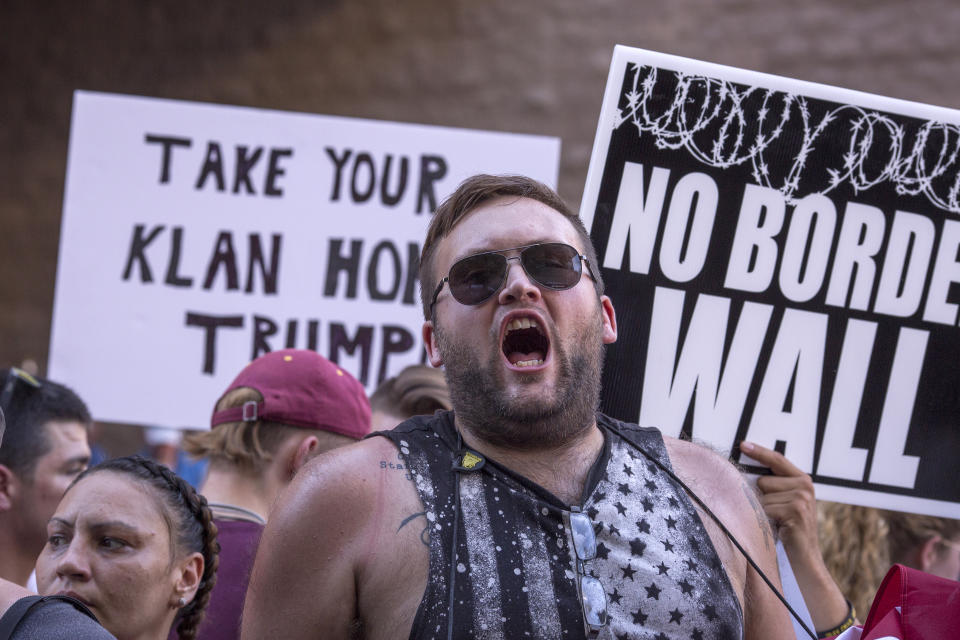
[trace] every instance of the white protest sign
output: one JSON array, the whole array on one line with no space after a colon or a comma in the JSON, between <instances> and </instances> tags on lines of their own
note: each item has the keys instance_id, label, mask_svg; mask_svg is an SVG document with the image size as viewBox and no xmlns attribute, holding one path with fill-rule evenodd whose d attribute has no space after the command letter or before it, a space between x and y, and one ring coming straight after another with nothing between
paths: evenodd
<instances>
[{"instance_id":1,"label":"white protest sign","mask_svg":"<svg viewBox=\"0 0 960 640\"><path fill-rule=\"evenodd\" d=\"M793 463L812 475L822 499L960 518L960 487L954 468L960 457L960 254L960 112L617 46L610 73L580 214L591 231L619 321L620 339L609 351L604 377L602 409L617 417L699 440L737 457L736 444L744 439L782 450Z\"/></svg>"},{"instance_id":2,"label":"white protest sign","mask_svg":"<svg viewBox=\"0 0 960 640\"><path fill-rule=\"evenodd\" d=\"M76 92L73 111L49 363L50 376L75 388L98 419L176 427L205 428L216 399L245 364L263 352L289 347L314 349L344 367L372 391L380 380L422 360L421 311L416 272L421 244L434 207L465 178L476 173L520 173L556 185L560 143L555 138L433 127L84 92Z\"/></svg>"}]
</instances>

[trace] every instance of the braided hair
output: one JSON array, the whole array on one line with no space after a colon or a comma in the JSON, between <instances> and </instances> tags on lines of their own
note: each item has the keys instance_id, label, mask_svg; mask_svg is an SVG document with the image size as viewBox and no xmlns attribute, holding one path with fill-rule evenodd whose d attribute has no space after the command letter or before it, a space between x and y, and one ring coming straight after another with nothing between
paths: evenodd
<instances>
[{"instance_id":1,"label":"braided hair","mask_svg":"<svg viewBox=\"0 0 960 640\"><path fill-rule=\"evenodd\" d=\"M194 640L208 604L216 581L216 571L218 566L220 546L216 539L217 529L205 497L194 490L188 483L167 467L142 456L134 455L108 460L87 469L74 480L71 487L85 477L100 471L110 471L129 474L145 482L158 491L170 514L165 514L176 550L189 553L200 552L204 561L204 569L200 584L194 598L179 610L176 620L176 630L180 640Z\"/></svg>"}]
</instances>

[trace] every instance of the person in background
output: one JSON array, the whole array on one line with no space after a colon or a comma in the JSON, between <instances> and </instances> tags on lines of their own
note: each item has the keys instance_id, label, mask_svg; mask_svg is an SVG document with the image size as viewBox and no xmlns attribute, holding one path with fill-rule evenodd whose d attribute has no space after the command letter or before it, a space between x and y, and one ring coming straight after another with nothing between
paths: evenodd
<instances>
[{"instance_id":1,"label":"person in background","mask_svg":"<svg viewBox=\"0 0 960 640\"><path fill-rule=\"evenodd\" d=\"M177 460L183 434L177 429L155 426L143 426L143 433L145 450L142 455L175 470L177 466Z\"/></svg>"},{"instance_id":2,"label":"person in background","mask_svg":"<svg viewBox=\"0 0 960 640\"><path fill-rule=\"evenodd\" d=\"M798 583L820 637L834 637L859 621L869 610L882 580L892 564L897 563L951 580L960 580L960 521L950 519L827 502L817 503L811 478L780 454L756 444L743 442L740 450L770 468L774 475L761 476L757 482L765 512L774 523L783 543Z\"/></svg>"},{"instance_id":3,"label":"person in background","mask_svg":"<svg viewBox=\"0 0 960 640\"><path fill-rule=\"evenodd\" d=\"M211 420L211 430L186 435L182 445L189 454L209 458L208 474L200 490L209 499L219 531L222 548L219 583L213 594L207 620L199 630L201 640L237 638L240 632L240 617L250 571L262 531L276 497L306 462L318 454L354 443L369 432L371 411L363 386L347 372L313 351L289 349L262 355L244 368L217 402Z\"/></svg>"},{"instance_id":4,"label":"person in background","mask_svg":"<svg viewBox=\"0 0 960 640\"><path fill-rule=\"evenodd\" d=\"M197 494L191 486L166 467L139 455L109 460L85 471L68 488L47 526L47 541L37 561L37 582L41 594L73 597L83 603L118 640L164 640L175 623L180 639L193 640L215 584L218 559L217 530L203 496Z\"/></svg>"},{"instance_id":5,"label":"person in background","mask_svg":"<svg viewBox=\"0 0 960 640\"><path fill-rule=\"evenodd\" d=\"M941 577L956 581L960 580L960 521L954 519L905 513L885 510L880 513L887 524L887 546L891 563L899 563Z\"/></svg>"},{"instance_id":6,"label":"person in background","mask_svg":"<svg viewBox=\"0 0 960 640\"><path fill-rule=\"evenodd\" d=\"M87 434L92 421L86 405L73 391L61 384L31 375L19 368L0 369L0 407L7 417L4 445L0 451L0 577L20 585L26 585L46 537L46 524L68 486L88 465L90 457Z\"/></svg>"},{"instance_id":7,"label":"person in background","mask_svg":"<svg viewBox=\"0 0 960 640\"><path fill-rule=\"evenodd\" d=\"M442 370L424 365L412 365L405 368L396 376L383 381L370 397L372 413L372 431L377 431L390 429L407 419L416 415L431 415L439 410L448 410L452 408L449 393Z\"/></svg>"},{"instance_id":8,"label":"person in background","mask_svg":"<svg viewBox=\"0 0 960 640\"><path fill-rule=\"evenodd\" d=\"M960 520L828 502L819 502L818 507L820 526L820 543L827 566L844 592L860 611L866 612L881 581L891 565L897 563L935 575L953 580L960 580Z\"/></svg>"},{"instance_id":9,"label":"person in background","mask_svg":"<svg viewBox=\"0 0 960 640\"><path fill-rule=\"evenodd\" d=\"M102 627L94 616L83 604L67 596L42 597L11 581L0 578L0 638L14 640L112 640L113 636ZM2 408L0 408L0 449L1 451L6 422Z\"/></svg>"},{"instance_id":10,"label":"person in background","mask_svg":"<svg viewBox=\"0 0 960 640\"><path fill-rule=\"evenodd\" d=\"M186 431L179 429L155 426L145 426L143 430L144 444L142 455L167 466L194 487L199 487L206 474L207 459L203 458L198 459L190 456L182 448L182 441Z\"/></svg>"}]
</instances>

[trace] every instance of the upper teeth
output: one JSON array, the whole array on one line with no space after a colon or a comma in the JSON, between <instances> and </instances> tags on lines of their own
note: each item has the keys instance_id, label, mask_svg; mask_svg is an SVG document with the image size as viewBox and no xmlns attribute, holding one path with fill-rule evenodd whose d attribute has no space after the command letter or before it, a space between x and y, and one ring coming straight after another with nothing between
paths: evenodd
<instances>
[{"instance_id":1,"label":"upper teeth","mask_svg":"<svg viewBox=\"0 0 960 640\"><path fill-rule=\"evenodd\" d=\"M511 331L530 328L537 328L538 326L535 320L528 318L518 318L520 319L515 319L510 322L507 327L507 332Z\"/></svg>"}]
</instances>

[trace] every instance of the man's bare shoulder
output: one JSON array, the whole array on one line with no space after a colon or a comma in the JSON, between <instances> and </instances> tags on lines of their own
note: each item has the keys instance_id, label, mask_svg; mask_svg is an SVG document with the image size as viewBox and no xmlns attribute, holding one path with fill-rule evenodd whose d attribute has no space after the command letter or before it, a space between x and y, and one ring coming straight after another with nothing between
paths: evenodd
<instances>
[{"instance_id":1,"label":"man's bare shoulder","mask_svg":"<svg viewBox=\"0 0 960 640\"><path fill-rule=\"evenodd\" d=\"M675 438L664 436L665 445L676 474L684 481L731 530L768 536L769 526L757 500L755 490L747 483L746 478L730 460L718 452L705 445Z\"/></svg>"},{"instance_id":2,"label":"man's bare shoulder","mask_svg":"<svg viewBox=\"0 0 960 640\"><path fill-rule=\"evenodd\" d=\"M374 475L374 471L380 468L380 461L388 459L396 459L398 449L387 437L373 437L358 441L350 445L333 449L311 459L298 471L295 481L308 489L320 485L331 488L331 484L362 482L366 479Z\"/></svg>"},{"instance_id":3,"label":"man's bare shoulder","mask_svg":"<svg viewBox=\"0 0 960 640\"><path fill-rule=\"evenodd\" d=\"M760 563L766 573L776 579L777 574L773 534L754 491L738 468L724 456L704 445L665 436L664 441L675 472L705 504L756 561ZM698 504L697 509L712 541L742 602L752 575L747 573L746 560ZM747 616L748 621L753 614L752 610Z\"/></svg>"},{"instance_id":4,"label":"man's bare shoulder","mask_svg":"<svg viewBox=\"0 0 960 640\"><path fill-rule=\"evenodd\" d=\"M313 458L298 471L289 486L284 489L270 514L268 529L289 534L306 532L326 538L324 546L348 553L364 538L362 534L375 535L375 530L389 525L381 520L390 510L389 505L401 504L412 510L420 503L416 489L403 472L391 473L384 461L396 461L398 451L390 440L380 437L375 437L326 452Z\"/></svg>"},{"instance_id":5,"label":"man's bare shoulder","mask_svg":"<svg viewBox=\"0 0 960 640\"><path fill-rule=\"evenodd\" d=\"M309 638L320 628L328 632L325 637L348 638L355 620L361 620L368 638L390 638L389 629L410 628L426 579L429 558L414 527L402 527L405 518L422 510L416 488L404 471L380 463L397 460L398 451L390 440L378 436L318 455L300 469L271 512L258 552L245 603L243 637ZM398 592L396 584L409 584L411 588Z\"/></svg>"},{"instance_id":6,"label":"man's bare shoulder","mask_svg":"<svg viewBox=\"0 0 960 640\"><path fill-rule=\"evenodd\" d=\"M716 451L705 445L664 435L663 439L671 462L677 475L693 488L693 484L699 486L706 484L703 488L709 490L727 491L738 487L743 481L742 476L733 463Z\"/></svg>"}]
</instances>

